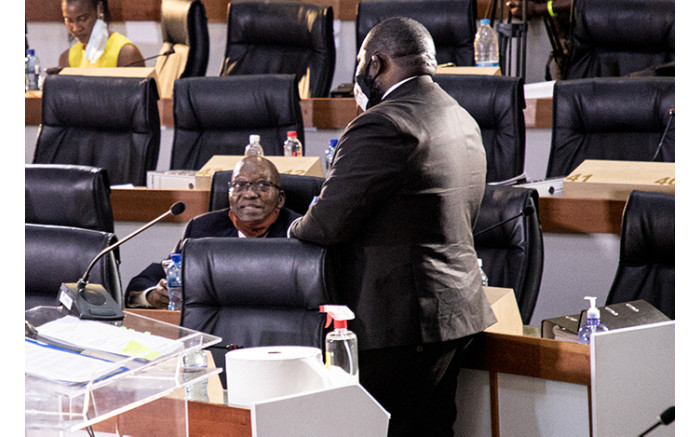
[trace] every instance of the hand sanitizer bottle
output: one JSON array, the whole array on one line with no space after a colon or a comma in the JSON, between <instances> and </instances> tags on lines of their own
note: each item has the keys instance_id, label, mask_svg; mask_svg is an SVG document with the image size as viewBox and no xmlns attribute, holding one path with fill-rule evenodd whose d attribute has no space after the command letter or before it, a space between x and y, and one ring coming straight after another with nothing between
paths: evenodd
<instances>
[{"instance_id":1,"label":"hand sanitizer bottle","mask_svg":"<svg viewBox=\"0 0 700 437\"><path fill-rule=\"evenodd\" d=\"M609 331L608 329L604 324L600 323L600 312L596 307L596 297L587 296L585 299L589 300L590 306L587 311L587 323L579 329L579 343L584 344L590 344L590 337L596 333Z\"/></svg>"},{"instance_id":2,"label":"hand sanitizer bottle","mask_svg":"<svg viewBox=\"0 0 700 437\"><path fill-rule=\"evenodd\" d=\"M354 314L350 309L345 306L335 305L324 305L320 307L320 311L327 313L327 322L326 327L329 326L331 318L333 320L334 330L328 333L325 340L326 356L326 366L330 371L332 376L344 383L359 383L358 354L358 345L356 335L351 331L347 329L347 320L354 320Z\"/></svg>"}]
</instances>

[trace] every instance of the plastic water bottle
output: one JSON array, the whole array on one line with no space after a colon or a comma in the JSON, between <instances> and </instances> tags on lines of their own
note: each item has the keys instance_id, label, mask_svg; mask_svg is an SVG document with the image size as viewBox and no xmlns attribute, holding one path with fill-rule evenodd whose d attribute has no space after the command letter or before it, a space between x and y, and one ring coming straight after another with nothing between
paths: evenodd
<instances>
[{"instance_id":1,"label":"plastic water bottle","mask_svg":"<svg viewBox=\"0 0 700 437\"><path fill-rule=\"evenodd\" d=\"M497 35L493 28L490 25L490 20L486 18L480 20L480 24L475 37L474 44L476 67L494 67L499 65L499 52Z\"/></svg>"},{"instance_id":2,"label":"plastic water bottle","mask_svg":"<svg viewBox=\"0 0 700 437\"><path fill-rule=\"evenodd\" d=\"M296 131L287 131L287 138L284 144L284 156L289 157L299 157L303 156L302 144L300 140L298 139Z\"/></svg>"},{"instance_id":3,"label":"plastic water bottle","mask_svg":"<svg viewBox=\"0 0 700 437\"><path fill-rule=\"evenodd\" d=\"M192 374L192 377L195 377L206 372L207 366L207 356L205 350L199 350L185 355L183 358L183 369L185 373ZM208 378L185 387L185 399L190 400L208 402Z\"/></svg>"},{"instance_id":4,"label":"plastic water bottle","mask_svg":"<svg viewBox=\"0 0 700 437\"><path fill-rule=\"evenodd\" d=\"M168 310L182 310L182 292L181 269L181 254L176 253L171 255L171 262L167 270L167 280L169 301Z\"/></svg>"},{"instance_id":5,"label":"plastic water bottle","mask_svg":"<svg viewBox=\"0 0 700 437\"><path fill-rule=\"evenodd\" d=\"M334 330L328 333L325 340L326 362L326 366L330 370L332 378L339 382L350 383L359 383L358 350L357 336L351 331L347 329L347 320L354 320L354 314L348 307L337 305L322 305L320 310L327 313L328 317L333 319Z\"/></svg>"},{"instance_id":6,"label":"plastic water bottle","mask_svg":"<svg viewBox=\"0 0 700 437\"><path fill-rule=\"evenodd\" d=\"M264 156L264 152L262 147L260 143L260 136L255 134L249 135L249 144L246 146L244 156Z\"/></svg>"},{"instance_id":7,"label":"plastic water bottle","mask_svg":"<svg viewBox=\"0 0 700 437\"><path fill-rule=\"evenodd\" d=\"M483 263L482 259L479 258L478 261L481 278L482 282L482 286L486 287L487 285L488 287L488 278L483 269Z\"/></svg>"},{"instance_id":8,"label":"plastic water bottle","mask_svg":"<svg viewBox=\"0 0 700 437\"><path fill-rule=\"evenodd\" d=\"M40 72L41 74L40 64L39 60L35 55L34 49L28 49L25 58L25 91L39 90Z\"/></svg>"},{"instance_id":9,"label":"plastic water bottle","mask_svg":"<svg viewBox=\"0 0 700 437\"><path fill-rule=\"evenodd\" d=\"M331 165L337 145L338 141L337 139L331 139L327 148L325 152L326 167L326 171L330 170Z\"/></svg>"},{"instance_id":10,"label":"plastic water bottle","mask_svg":"<svg viewBox=\"0 0 700 437\"><path fill-rule=\"evenodd\" d=\"M591 336L597 333L604 332L609 330L604 324L600 323L600 312L596 306L596 297L588 296L584 298L590 301L590 306L587 311L587 320L586 325L581 327L579 330L579 343L584 344L590 344Z\"/></svg>"}]
</instances>

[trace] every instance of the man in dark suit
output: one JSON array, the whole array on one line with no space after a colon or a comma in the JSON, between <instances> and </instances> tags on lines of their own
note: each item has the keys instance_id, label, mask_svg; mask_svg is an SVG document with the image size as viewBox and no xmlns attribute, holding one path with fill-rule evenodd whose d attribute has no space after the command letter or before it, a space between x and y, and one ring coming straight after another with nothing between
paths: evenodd
<instances>
[{"instance_id":1,"label":"man in dark suit","mask_svg":"<svg viewBox=\"0 0 700 437\"><path fill-rule=\"evenodd\" d=\"M486 161L479 128L474 119L431 79L436 69L434 42L426 29L414 20L397 17L381 22L368 34L358 54L355 90L357 101L366 111L349 124L339 141L331 167L317 202L289 228L292 237L332 247L339 286L334 300L351 308L357 317L349 326L358 335L360 382L391 414L390 435L450 436L456 415L455 396L460 356L472 337L497 321L483 292L471 227L477 216L485 187Z\"/></svg>"},{"instance_id":2,"label":"man in dark suit","mask_svg":"<svg viewBox=\"0 0 700 437\"><path fill-rule=\"evenodd\" d=\"M280 175L274 164L264 157L244 157L234 168L229 194L229 208L210 212L194 218L188 223L182 238L173 251L179 254L183 241L188 238L218 237L263 238L286 238L290 223L300 215L284 207L285 194L280 187ZM160 263L153 263L130 281L126 291L127 306L132 307L167 308L168 304L167 282L164 270Z\"/></svg>"}]
</instances>

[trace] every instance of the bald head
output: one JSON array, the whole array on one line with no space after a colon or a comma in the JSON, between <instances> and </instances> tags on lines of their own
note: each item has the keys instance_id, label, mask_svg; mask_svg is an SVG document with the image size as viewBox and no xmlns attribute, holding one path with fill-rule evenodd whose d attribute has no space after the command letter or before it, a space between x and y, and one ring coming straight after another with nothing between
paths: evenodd
<instances>
[{"instance_id":1,"label":"bald head","mask_svg":"<svg viewBox=\"0 0 700 437\"><path fill-rule=\"evenodd\" d=\"M246 170L255 169L255 173L265 175L264 179L277 185L280 185L280 176L278 170L274 164L266 158L258 156L246 156L237 163L232 174L232 180L235 180L240 173Z\"/></svg>"},{"instance_id":2,"label":"bald head","mask_svg":"<svg viewBox=\"0 0 700 437\"><path fill-rule=\"evenodd\" d=\"M427 74L433 76L437 66L434 43L432 37L427 29L417 21L403 17L394 17L382 21L369 32L364 41L362 47L368 57L381 53L392 59L398 68L402 69L406 77Z\"/></svg>"}]
</instances>

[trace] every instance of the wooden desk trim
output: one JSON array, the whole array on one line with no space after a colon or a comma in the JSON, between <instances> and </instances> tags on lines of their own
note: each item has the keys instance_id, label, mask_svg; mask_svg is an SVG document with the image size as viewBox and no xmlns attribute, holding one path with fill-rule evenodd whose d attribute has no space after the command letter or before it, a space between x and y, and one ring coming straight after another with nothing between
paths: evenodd
<instances>
[{"instance_id":1,"label":"wooden desk trim","mask_svg":"<svg viewBox=\"0 0 700 437\"><path fill-rule=\"evenodd\" d=\"M131 189L112 188L110 197L115 221L126 221L149 222L168 210L175 202L182 201L186 206L185 212L177 216L171 216L165 219L166 222L174 222L178 223L187 222L198 215L208 212L209 196L209 190L178 190L148 189L141 186Z\"/></svg>"},{"instance_id":2,"label":"wooden desk trim","mask_svg":"<svg viewBox=\"0 0 700 437\"><path fill-rule=\"evenodd\" d=\"M540 218L543 232L560 233L600 233L619 234L621 229L622 215L626 202L618 200L553 197L540 197ZM141 186L133 189L115 188L111 190L111 201L115 221L127 221L148 222L168 210L173 203L180 201L186 203L186 210L181 215L165 219L171 222L186 222L198 215L208 212L209 202L209 190L182 190L148 189Z\"/></svg>"},{"instance_id":3,"label":"wooden desk trim","mask_svg":"<svg viewBox=\"0 0 700 437\"><path fill-rule=\"evenodd\" d=\"M112 22L135 21L154 21L159 22L161 18L161 0L110 0L109 6ZM25 0L25 17L28 22L63 22L61 7L61 0ZM361 0L299 0L307 3L332 6L334 14L334 19L344 21L354 21L356 17L357 5ZM202 0L206 13L209 23L227 22L228 0ZM477 14L479 18L486 17L489 4L489 0L477 0Z\"/></svg>"},{"instance_id":4,"label":"wooden desk trim","mask_svg":"<svg viewBox=\"0 0 700 437\"><path fill-rule=\"evenodd\" d=\"M354 98L311 98L300 100L304 128L331 129L344 129L361 111L355 102ZM547 97L542 99L528 99L524 114L526 128L551 128L552 122L552 99ZM25 95L25 125L39 125L41 121L41 92L30 92ZM174 127L173 108L172 98L160 98L158 104L161 126Z\"/></svg>"}]
</instances>

